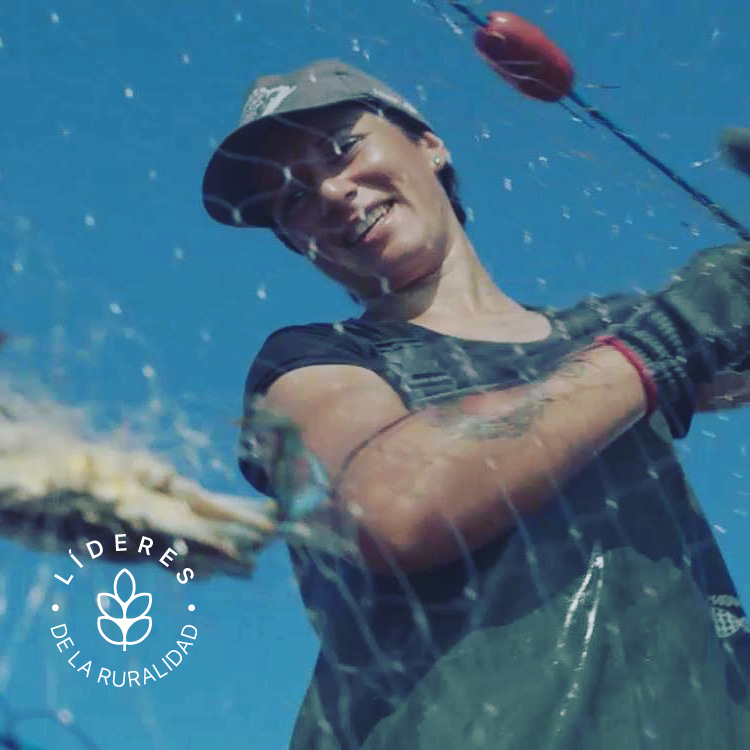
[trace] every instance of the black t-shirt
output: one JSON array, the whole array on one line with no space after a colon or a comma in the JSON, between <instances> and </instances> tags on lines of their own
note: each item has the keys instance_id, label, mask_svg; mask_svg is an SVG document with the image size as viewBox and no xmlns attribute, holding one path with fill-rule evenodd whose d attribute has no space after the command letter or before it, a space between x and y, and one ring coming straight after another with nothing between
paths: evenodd
<instances>
[{"instance_id":1,"label":"black t-shirt","mask_svg":"<svg viewBox=\"0 0 750 750\"><path fill-rule=\"evenodd\" d=\"M378 576L364 573L339 558L302 546L290 551L304 602L321 644L318 662L295 728L292 748L516 748L521 749L750 748L750 628L719 550L674 455L665 422L657 415L632 427L571 480L540 511L524 516L512 530L452 563L412 575ZM552 322L553 334L543 341L513 345L474 341L439 334L409 323L350 321L283 328L269 337L253 364L246 383L246 405L284 372L314 364L351 364L380 374L411 410L468 392L503 388L537 379L608 326L625 318L637 303L635 295L586 300L568 311L543 311ZM270 495L264 471L245 459L240 466L248 481Z\"/></svg>"}]
</instances>

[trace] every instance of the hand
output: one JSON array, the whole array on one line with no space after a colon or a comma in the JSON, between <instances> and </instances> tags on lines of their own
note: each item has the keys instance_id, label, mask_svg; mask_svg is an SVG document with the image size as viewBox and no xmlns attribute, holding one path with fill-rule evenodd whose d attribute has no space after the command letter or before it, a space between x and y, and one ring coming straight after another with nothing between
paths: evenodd
<instances>
[{"instance_id":1,"label":"hand","mask_svg":"<svg viewBox=\"0 0 750 750\"><path fill-rule=\"evenodd\" d=\"M610 332L630 347L646 365L657 389L659 402L674 437L682 437L687 434L695 407L697 385L712 383L719 372L727 370L750 370L750 243L711 248L697 253L664 290L649 297L645 305L623 324L614 327Z\"/></svg>"},{"instance_id":2,"label":"hand","mask_svg":"<svg viewBox=\"0 0 750 750\"><path fill-rule=\"evenodd\" d=\"M278 506L280 522L298 520L324 503L329 494L329 485L324 469L318 460L306 447L298 427L291 419L277 415L256 405L249 412L242 420L242 433L240 443L243 456L261 465L269 478Z\"/></svg>"}]
</instances>

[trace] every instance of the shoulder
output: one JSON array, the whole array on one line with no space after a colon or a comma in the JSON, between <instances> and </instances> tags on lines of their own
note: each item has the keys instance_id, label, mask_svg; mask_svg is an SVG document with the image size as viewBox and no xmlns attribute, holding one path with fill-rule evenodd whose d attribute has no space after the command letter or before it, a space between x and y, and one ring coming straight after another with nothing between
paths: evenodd
<instances>
[{"instance_id":1,"label":"shoulder","mask_svg":"<svg viewBox=\"0 0 750 750\"><path fill-rule=\"evenodd\" d=\"M256 415L263 412L295 425L307 446L327 467L336 466L352 447L368 437L383 424L401 417L405 411L403 403L377 372L377 353L371 349L366 332L359 332L344 324L315 323L282 328L272 333L261 348L250 369L245 385L239 461L239 466L246 479L264 494L274 495L263 463L255 458L254 447L258 441L255 433Z\"/></svg>"},{"instance_id":2,"label":"shoulder","mask_svg":"<svg viewBox=\"0 0 750 750\"><path fill-rule=\"evenodd\" d=\"M307 348L321 348L325 351L343 350L348 349L352 351L367 351L369 338L367 327L360 324L355 320L346 320L331 322L317 322L287 326L277 329L267 337L260 351L264 352L270 349L282 349L294 346L303 346Z\"/></svg>"},{"instance_id":3,"label":"shoulder","mask_svg":"<svg viewBox=\"0 0 750 750\"><path fill-rule=\"evenodd\" d=\"M347 322L313 323L287 326L276 330L268 336L253 360L247 376L245 387L246 394L264 394L276 379L290 371L314 365L355 365L364 366L372 356L371 348L366 338L356 331L356 327Z\"/></svg>"}]
</instances>

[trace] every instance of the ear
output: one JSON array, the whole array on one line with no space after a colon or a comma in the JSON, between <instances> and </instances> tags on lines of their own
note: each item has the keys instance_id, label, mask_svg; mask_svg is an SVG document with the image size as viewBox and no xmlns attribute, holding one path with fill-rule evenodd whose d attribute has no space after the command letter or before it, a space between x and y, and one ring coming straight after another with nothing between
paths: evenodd
<instances>
[{"instance_id":1,"label":"ear","mask_svg":"<svg viewBox=\"0 0 750 750\"><path fill-rule=\"evenodd\" d=\"M439 165L443 165L450 162L451 158L450 153L441 138L431 131L426 131L420 135L420 143L427 158L434 169L436 165L436 157L439 158Z\"/></svg>"}]
</instances>

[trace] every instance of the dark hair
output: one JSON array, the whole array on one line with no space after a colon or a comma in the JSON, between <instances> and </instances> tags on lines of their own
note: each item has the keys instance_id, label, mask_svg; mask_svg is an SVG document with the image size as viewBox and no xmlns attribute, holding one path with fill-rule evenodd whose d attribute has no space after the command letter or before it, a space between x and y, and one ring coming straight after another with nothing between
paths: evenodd
<instances>
[{"instance_id":1,"label":"dark hair","mask_svg":"<svg viewBox=\"0 0 750 750\"><path fill-rule=\"evenodd\" d=\"M462 227L466 225L467 215L459 194L459 180L456 170L450 162L446 162L437 173L438 178L449 200L455 214ZM380 114L403 131L413 142L418 142L424 133L429 130L425 126L399 110L392 109L378 110ZM300 254L305 254L292 245L284 233L278 227L273 229L279 240L295 253Z\"/></svg>"},{"instance_id":2,"label":"dark hair","mask_svg":"<svg viewBox=\"0 0 750 750\"><path fill-rule=\"evenodd\" d=\"M451 162L446 162L437 173L438 178L449 199L450 203L461 226L466 226L467 214L459 194L459 182L457 173ZM387 109L382 112L383 116L403 131L411 140L418 142L422 136L428 129L424 125L413 119L399 110Z\"/></svg>"}]
</instances>

